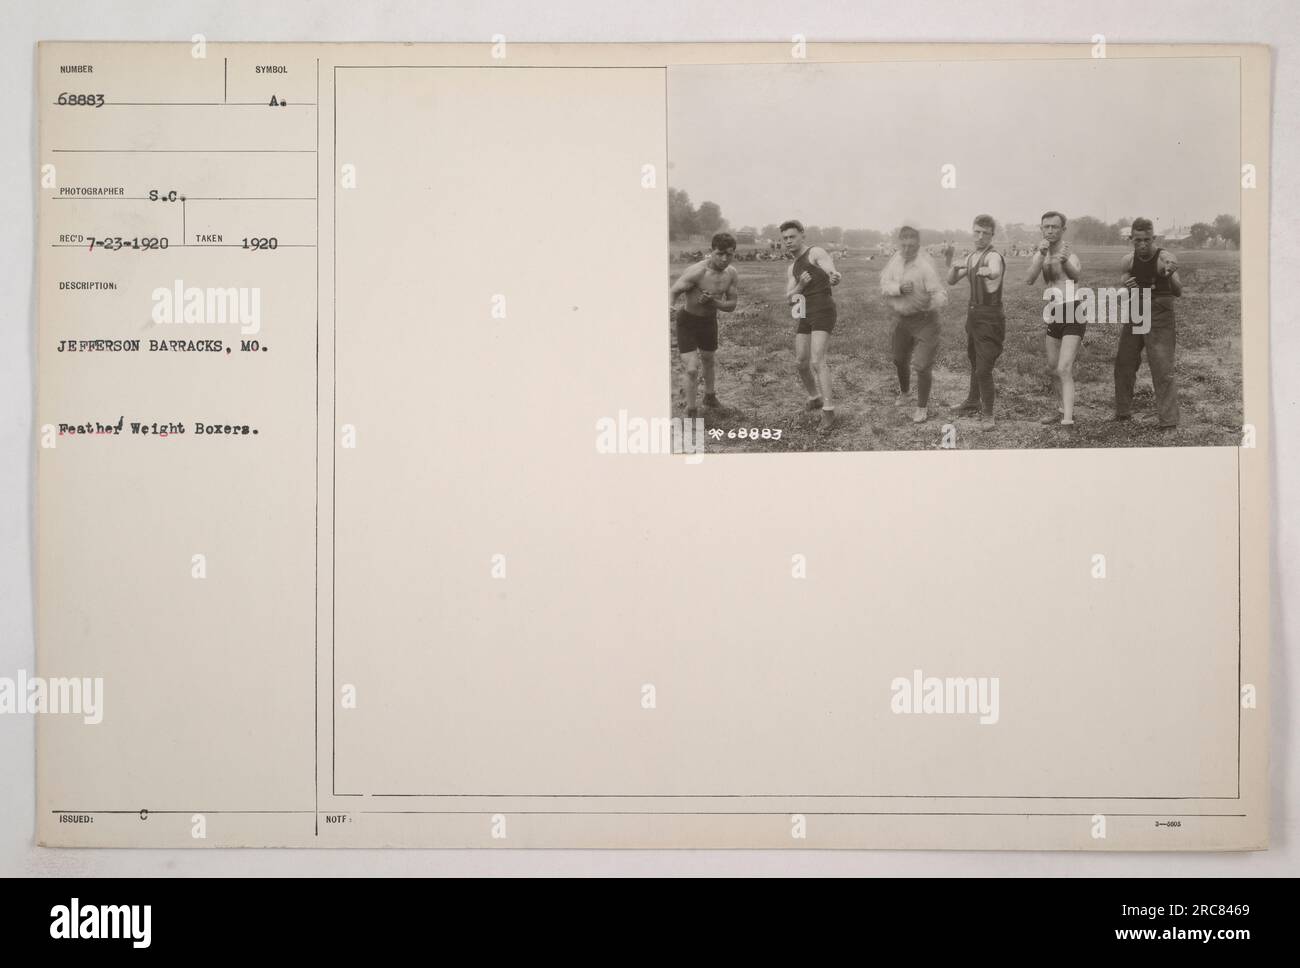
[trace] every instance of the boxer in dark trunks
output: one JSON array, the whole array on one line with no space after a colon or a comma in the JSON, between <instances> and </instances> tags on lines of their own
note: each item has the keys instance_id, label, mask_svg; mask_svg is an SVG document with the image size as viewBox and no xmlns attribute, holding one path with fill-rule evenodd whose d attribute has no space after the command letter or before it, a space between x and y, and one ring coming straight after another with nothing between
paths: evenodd
<instances>
[{"instance_id":1,"label":"boxer in dark trunks","mask_svg":"<svg viewBox=\"0 0 1300 968\"><path fill-rule=\"evenodd\" d=\"M687 418L697 418L696 395L699 375L702 367L705 387L704 405L714 409L720 406L715 390L715 355L718 345L717 312L732 312L737 305L737 270L731 265L737 242L731 234L723 232L712 236L710 255L685 270L670 290L671 302L674 306L684 297L675 317L678 350L683 364Z\"/></svg>"},{"instance_id":2,"label":"boxer in dark trunks","mask_svg":"<svg viewBox=\"0 0 1300 968\"><path fill-rule=\"evenodd\" d=\"M781 223L780 230L786 251L793 256L787 282L787 292L797 324L795 334L795 354L798 374L808 396L807 409L822 411L822 431L829 431L834 423L834 406L831 376L827 358L828 341L836 323L837 313L831 289L840 283L841 277L828 253L823 248L806 245L804 225L796 219Z\"/></svg>"},{"instance_id":3,"label":"boxer in dark trunks","mask_svg":"<svg viewBox=\"0 0 1300 968\"><path fill-rule=\"evenodd\" d=\"M1073 288L1081 276L1081 262L1063 237L1067 219L1061 212L1049 211L1042 216L1040 227L1043 238L1033 256L1026 281L1026 285L1033 285L1040 274L1046 287L1043 317L1046 324L1045 349L1049 372L1058 389L1060 409L1042 418L1041 423L1071 428L1075 426L1073 415L1075 395L1074 365L1086 330L1086 322L1077 321Z\"/></svg>"}]
</instances>

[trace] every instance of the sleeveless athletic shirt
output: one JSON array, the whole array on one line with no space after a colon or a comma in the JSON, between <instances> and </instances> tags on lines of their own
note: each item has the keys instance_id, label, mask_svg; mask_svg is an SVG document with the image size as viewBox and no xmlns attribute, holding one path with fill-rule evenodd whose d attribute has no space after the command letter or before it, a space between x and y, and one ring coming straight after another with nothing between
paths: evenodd
<instances>
[{"instance_id":1,"label":"sleeveless athletic shirt","mask_svg":"<svg viewBox=\"0 0 1300 968\"><path fill-rule=\"evenodd\" d=\"M976 271L986 264L989 254L995 252L991 246L982 252L980 257L968 272L971 292L969 305L973 307L978 306L989 306L1002 307L1002 289L1005 278L1005 270L997 282L997 288L991 292L986 289L984 277L977 276Z\"/></svg>"},{"instance_id":2,"label":"sleeveless athletic shirt","mask_svg":"<svg viewBox=\"0 0 1300 968\"><path fill-rule=\"evenodd\" d=\"M829 276L824 270L811 261L811 246L803 254L796 258L793 267L793 272L796 283L805 270L811 275L811 281L802 290L805 300L805 307L808 313L828 308L834 305Z\"/></svg>"},{"instance_id":3,"label":"sleeveless athletic shirt","mask_svg":"<svg viewBox=\"0 0 1300 968\"><path fill-rule=\"evenodd\" d=\"M1156 273L1159 257L1163 250L1158 248L1149 260L1144 262L1134 254L1131 271L1140 288L1153 288L1155 296L1172 296L1172 289L1168 277L1158 277Z\"/></svg>"}]
</instances>

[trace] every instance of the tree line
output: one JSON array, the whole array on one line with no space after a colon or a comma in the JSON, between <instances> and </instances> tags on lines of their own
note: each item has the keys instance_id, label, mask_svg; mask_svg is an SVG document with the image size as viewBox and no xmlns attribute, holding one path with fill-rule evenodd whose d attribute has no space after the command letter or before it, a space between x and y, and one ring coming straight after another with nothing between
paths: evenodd
<instances>
[{"instance_id":1,"label":"tree line","mask_svg":"<svg viewBox=\"0 0 1300 968\"><path fill-rule=\"evenodd\" d=\"M676 242L732 229L717 203L705 200L696 208L685 191L669 187L668 192L669 226L670 239ZM1085 245L1123 245L1126 241L1122 231L1131 225L1132 218L1122 218L1110 224L1090 215L1069 218L1069 236L1075 243ZM890 233L869 229L846 229L840 226L807 226L806 239L813 244L841 245L852 248L875 246L892 238ZM1220 214L1211 222L1197 222L1188 227L1187 244L1199 248L1212 243L1237 248L1240 243L1240 225L1238 219L1228 214ZM1041 236L1037 225L1014 223L1000 227L998 237L1011 242L1036 242ZM946 241L965 242L972 240L968 229L933 230L918 227L923 245ZM756 238L775 239L779 237L779 223L769 223L761 227L743 226L735 230L739 234L749 234Z\"/></svg>"}]
</instances>

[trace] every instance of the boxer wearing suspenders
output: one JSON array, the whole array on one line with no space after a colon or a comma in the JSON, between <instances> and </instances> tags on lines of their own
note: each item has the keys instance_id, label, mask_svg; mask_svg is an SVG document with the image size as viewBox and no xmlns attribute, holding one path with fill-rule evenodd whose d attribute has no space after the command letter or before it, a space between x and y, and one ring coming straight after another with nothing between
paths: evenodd
<instances>
[{"instance_id":1,"label":"boxer wearing suspenders","mask_svg":"<svg viewBox=\"0 0 1300 968\"><path fill-rule=\"evenodd\" d=\"M966 324L968 357L971 370L968 398L955 409L959 415L982 414L981 428L992 429L994 425L994 392L993 367L1002 352L1005 335L1005 319L1002 303L1005 264L1001 256L991 247L996 224L991 216L982 214L975 218L972 229L976 250L969 255L962 266L952 266L952 245L944 251L948 267L947 283L954 286L964 275L970 282L970 294Z\"/></svg>"}]
</instances>

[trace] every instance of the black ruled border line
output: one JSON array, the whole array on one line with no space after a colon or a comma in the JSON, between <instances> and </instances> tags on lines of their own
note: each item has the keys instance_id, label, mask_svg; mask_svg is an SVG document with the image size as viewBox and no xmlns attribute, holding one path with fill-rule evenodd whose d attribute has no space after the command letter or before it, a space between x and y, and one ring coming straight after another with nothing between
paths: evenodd
<instances>
[{"instance_id":1,"label":"black ruled border line","mask_svg":"<svg viewBox=\"0 0 1300 968\"><path fill-rule=\"evenodd\" d=\"M625 799L880 799L975 800L1200 801L1240 800L1241 744L1240 726L1241 632L1241 539L1240 446L1237 447L1238 479L1238 665L1237 718L1238 724L1237 793L1232 796L1127 796L1122 797L1022 795L842 794L494 794L339 793L336 788L337 753L336 662L336 603L337 441L332 448L331 619L330 639L332 691L331 792L334 797L365 797L441 799ZM334 218L332 227L334 314L333 354L334 422L337 426L338 359L337 354L337 229L338 71L343 70L656 70L664 71L665 127L665 158L667 153L670 65L639 64L635 65L345 65L333 66L333 153L332 157ZM920 811L825 814L856 816L887 815L914 816L1090 816L1086 814L1036 812L982 813L941 813ZM551 815L741 815L733 812L535 811L507 811ZM480 814L490 811L418 810L364 810L368 814ZM1178 814L1174 817L1246 817L1242 814ZM1123 817L1166 816L1166 814L1110 814ZM754 815L788 815L789 810ZM838 61L829 63L865 64L869 62Z\"/></svg>"},{"instance_id":2,"label":"black ruled border line","mask_svg":"<svg viewBox=\"0 0 1300 968\"><path fill-rule=\"evenodd\" d=\"M316 250L315 325L315 467L314 479L315 493L313 528L314 535L313 656L313 739L314 836L319 836L319 635L320 599L319 565L320 545L319 531L320 485L320 251L319 246L320 190L319 178L320 170L320 116L316 111L316 180L315 199L316 221L315 246ZM315 60L316 82L316 102L319 103L320 57Z\"/></svg>"},{"instance_id":3,"label":"black ruled border line","mask_svg":"<svg viewBox=\"0 0 1300 968\"><path fill-rule=\"evenodd\" d=\"M1238 788L1236 797L1076 797L980 795L939 796L927 794L897 795L746 795L606 795L602 794L552 795L524 794L373 794L382 797L468 798L472 797L571 798L590 799L740 798L817 799L821 798L952 799L1221 800L1240 799L1241 747L1241 712L1240 699L1242 651L1241 492L1240 447L1237 454L1238 566L1238 692L1236 697L1238 732ZM605 65L538 66L414 65L335 65L334 70L334 162L337 166L337 70L342 69L519 69L528 70L655 69L656 65L613 66ZM671 816L786 816L791 811L511 811L516 814L567 816L596 815ZM1089 814L1044 812L831 811L819 812L800 811L814 816L960 816L1077 817ZM317 802L314 810L145 810L146 814L165 815L191 813L240 815L313 814L319 815L319 759L317 755ZM337 414L337 184L335 178L333 193L335 219L332 229L334 240L334 337L335 357L333 362L334 418ZM404 815L483 814L487 810L364 810L360 813L383 815ZM317 426L316 461L319 468L319 248L317 254ZM142 813L136 810L50 810L52 814L128 815ZM317 521L316 597L319 605L319 472L316 489ZM331 657L334 662L334 607L335 573L331 568ZM1184 817L1245 818L1247 814L1179 814ZM319 680L319 607L315 622L316 630L317 684ZM297 149L248 149L248 153L267 151L312 153ZM1167 814L1110 814L1117 817L1163 817ZM97 151L111 152L115 149L51 149L56 152ZM317 238L319 242L319 163L317 167ZM337 455L335 447L331 480L336 484ZM665 108L667 113L667 83L669 66L665 65ZM336 500L332 492L332 520L336 522ZM364 796L333 791L332 781L332 794L337 797ZM319 717L315 723L317 751L319 744ZM332 737L332 779L336 756ZM319 103L319 62L317 58L317 99ZM336 561L333 533L331 537L332 561ZM317 118L317 153L319 149L319 114ZM316 690L316 704L318 709L320 691ZM245 150L214 149L241 153ZM184 149L198 153L205 149Z\"/></svg>"},{"instance_id":4,"label":"black ruled border line","mask_svg":"<svg viewBox=\"0 0 1300 968\"><path fill-rule=\"evenodd\" d=\"M673 816L788 816L793 813L809 816L936 816L949 817L966 816L1033 817L1089 817L1095 815L1090 812L958 811L843 811L775 810L767 811L745 810L687 810L665 811L627 810L523 810L490 808L478 810L418 810L372 809L327 811L327 813L353 813L369 815L457 815L480 816L493 812L501 812L507 815L573 816L643 816L650 817ZM155 816L192 815L312 815L314 810L233 810L169 809L149 810L70 810L54 809L49 811L53 815L108 816L141 816L141 820ZM1107 812L1106 816L1124 818L1223 818L1244 819L1249 815L1245 813L1121 813Z\"/></svg>"},{"instance_id":5,"label":"black ruled border line","mask_svg":"<svg viewBox=\"0 0 1300 968\"><path fill-rule=\"evenodd\" d=\"M649 817L686 816L788 816L793 813L808 816L899 816L916 817L933 816L950 817L973 816L1017 817L1094 817L1092 812L1042 812L1028 813L1020 811L818 811L796 810L772 811L639 811L635 810L615 811L498 810L508 816L529 815L552 816L645 816ZM495 811L489 810L360 810L351 812L369 815L462 815L481 816ZM1172 819L1193 817L1202 818L1246 818L1246 813L1200 813L1173 815ZM1107 817L1130 818L1171 818L1168 813L1106 813Z\"/></svg>"},{"instance_id":6,"label":"black ruled border line","mask_svg":"<svg viewBox=\"0 0 1300 968\"><path fill-rule=\"evenodd\" d=\"M1235 698L1237 725L1237 799L1241 797L1242 694L1242 664L1243 642L1242 617L1242 542L1241 447L1238 446L1236 455L1237 471L1237 568L1238 680ZM1240 325L1241 367L1241 422L1245 424L1245 377L1246 363L1244 297L1245 290L1243 284L1238 291L1238 312ZM1245 138L1244 123L1245 112L1244 87L1242 80L1242 58L1237 56L1239 101L1238 105L1240 130L1239 137L1238 174L1242 168L1242 147ZM1244 188L1239 179L1238 196L1238 215L1239 225L1245 207L1242 195ZM1240 266L1241 244L1238 238L1238 258ZM1267 299L1267 285L1265 291Z\"/></svg>"},{"instance_id":7,"label":"black ruled border line","mask_svg":"<svg viewBox=\"0 0 1300 968\"><path fill-rule=\"evenodd\" d=\"M118 148L53 148L51 153L303 153L316 154L316 149L274 149L260 148L238 149L216 148L185 149L133 148L124 149Z\"/></svg>"},{"instance_id":8,"label":"black ruled border line","mask_svg":"<svg viewBox=\"0 0 1300 968\"><path fill-rule=\"evenodd\" d=\"M167 809L153 809L71 810L56 809L48 811L52 814L87 815L138 815L153 816L194 814L209 815L306 815L313 814L313 810L276 809L268 810L232 810L228 809L210 810L195 809L191 810Z\"/></svg>"}]
</instances>

